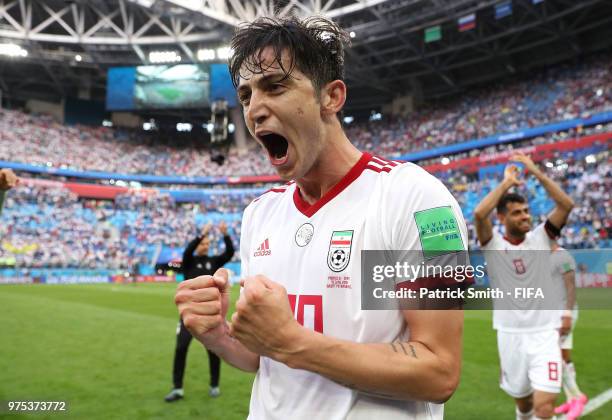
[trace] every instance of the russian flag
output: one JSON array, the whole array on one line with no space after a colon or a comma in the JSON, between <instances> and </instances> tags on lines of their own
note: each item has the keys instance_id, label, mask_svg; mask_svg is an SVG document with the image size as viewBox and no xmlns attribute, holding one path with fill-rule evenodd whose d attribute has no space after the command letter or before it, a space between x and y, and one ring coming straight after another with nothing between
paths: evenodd
<instances>
[{"instance_id":1,"label":"russian flag","mask_svg":"<svg viewBox=\"0 0 612 420\"><path fill-rule=\"evenodd\" d=\"M458 19L458 28L459 32L461 32L469 30L474 29L476 25L475 15L473 12L472 14L466 15Z\"/></svg>"}]
</instances>

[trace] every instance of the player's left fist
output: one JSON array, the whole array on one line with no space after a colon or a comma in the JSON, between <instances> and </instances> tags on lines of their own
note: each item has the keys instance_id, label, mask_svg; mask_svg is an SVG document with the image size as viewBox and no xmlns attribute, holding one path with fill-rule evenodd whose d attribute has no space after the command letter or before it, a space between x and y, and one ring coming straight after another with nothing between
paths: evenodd
<instances>
[{"instance_id":1,"label":"player's left fist","mask_svg":"<svg viewBox=\"0 0 612 420\"><path fill-rule=\"evenodd\" d=\"M0 169L0 190L8 190L14 187L19 183L19 179L14 173L11 169Z\"/></svg>"},{"instance_id":2,"label":"player's left fist","mask_svg":"<svg viewBox=\"0 0 612 420\"><path fill-rule=\"evenodd\" d=\"M288 296L284 287L262 275L256 275L242 280L241 284L244 288L236 304L236 310L232 317L230 334L237 339L246 347L253 352L280 361L292 351L292 347L296 342L295 338L301 328L294 318L289 302Z\"/></svg>"}]
</instances>

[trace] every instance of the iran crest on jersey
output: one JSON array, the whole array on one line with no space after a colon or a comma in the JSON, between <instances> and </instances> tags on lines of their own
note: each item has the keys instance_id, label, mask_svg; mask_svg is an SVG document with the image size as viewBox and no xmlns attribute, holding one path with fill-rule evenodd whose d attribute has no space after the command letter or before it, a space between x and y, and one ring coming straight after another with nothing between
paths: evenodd
<instances>
[{"instance_id":1,"label":"iran crest on jersey","mask_svg":"<svg viewBox=\"0 0 612 420\"><path fill-rule=\"evenodd\" d=\"M448 211L433 210L429 215L443 214L451 218L458 233L453 240L465 251L467 242L467 229L457 202L441 182L416 165L385 160L364 153L359 161L330 191L313 205L303 200L294 182L272 189L251 203L244 212L240 247L243 277L261 274L286 287L295 319L304 326L331 337L363 343L390 343L398 338L405 339L409 336L402 312L397 310L361 311L361 250L422 250L422 236L414 214L443 207ZM370 397L311 372L293 369L262 356L252 391L249 419L326 419L369 419L373 416L388 419L442 419L443 405L418 401L397 401Z\"/></svg>"}]
</instances>

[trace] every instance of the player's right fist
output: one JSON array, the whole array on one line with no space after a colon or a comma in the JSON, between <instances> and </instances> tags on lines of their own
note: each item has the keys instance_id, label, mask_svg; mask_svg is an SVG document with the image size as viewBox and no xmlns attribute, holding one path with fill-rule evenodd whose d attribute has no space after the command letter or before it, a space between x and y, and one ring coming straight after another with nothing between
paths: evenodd
<instances>
[{"instance_id":1,"label":"player's right fist","mask_svg":"<svg viewBox=\"0 0 612 420\"><path fill-rule=\"evenodd\" d=\"M211 345L227 334L228 329L226 321L226 317L229 304L229 286L228 271L224 269L218 269L213 276L200 276L190 280L183 281L178 287L175 296L175 302L184 325L191 333L195 337L205 345Z\"/></svg>"}]
</instances>

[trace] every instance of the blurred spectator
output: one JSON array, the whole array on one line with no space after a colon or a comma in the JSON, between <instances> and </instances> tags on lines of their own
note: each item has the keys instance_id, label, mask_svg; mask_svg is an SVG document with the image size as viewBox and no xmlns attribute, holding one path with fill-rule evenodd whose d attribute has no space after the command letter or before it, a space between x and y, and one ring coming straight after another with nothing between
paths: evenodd
<instances>
[{"instance_id":1,"label":"blurred spectator","mask_svg":"<svg viewBox=\"0 0 612 420\"><path fill-rule=\"evenodd\" d=\"M523 80L490 86L441 103L431 104L404 118L394 118L362 124L355 124L347 126L347 135L358 148L387 157L395 157L406 153L432 148L557 121L589 116L594 113L612 109L612 59L596 57L576 66L560 66ZM270 174L274 172L263 153L241 153L235 148L231 148L223 166L212 164L210 151L150 144L150 138L139 131L128 131L103 127L67 126L56 123L49 117L25 114L17 111L1 110L0 115L0 159L57 168L139 174L195 176L237 176ZM257 147L253 141L249 147Z\"/></svg>"},{"instance_id":2,"label":"blurred spectator","mask_svg":"<svg viewBox=\"0 0 612 420\"><path fill-rule=\"evenodd\" d=\"M151 263L157 246L184 248L195 229L209 222L226 221L234 249L239 245L241 212L257 194L223 194L211 196L209 200L202 203L177 204L167 195L159 194L152 190L142 191L134 190L111 201L97 200L80 200L60 183L44 185L30 185L25 182L18 188L10 191L0 226L0 258L15 257L17 267L119 268L128 270L139 263ZM555 162L540 162L539 165L569 193L576 203L560 243L566 248L604 248L612 245L612 194L612 158L609 150L590 155L589 161L573 154L559 155ZM498 182L501 172L481 179L475 174L469 176L458 171L450 171L444 175L444 181L456 197L466 216L471 214L476 203ZM553 206L537 183L527 182L522 193L528 196L534 219L543 219ZM223 236L218 234L210 246L209 255L217 255L224 252ZM467 217L471 249L477 248L472 223Z\"/></svg>"},{"instance_id":3,"label":"blurred spectator","mask_svg":"<svg viewBox=\"0 0 612 420\"><path fill-rule=\"evenodd\" d=\"M19 267L60 267L132 269L140 264L152 264L161 247L184 248L195 228L210 222L226 221L234 247L239 245L241 212L259 193L219 188L219 194L208 194L201 203L175 203L171 196L154 189L131 189L111 201L80 199L58 181L40 181L36 184L25 182L7 193L0 226L0 260L8 258ZM388 157L561 120L588 116L594 113L612 109L612 59L606 57L592 59L580 65L562 66L528 79L482 89L414 113L408 117L348 126L347 135L360 149ZM248 160L234 148L230 149L225 166L212 165L208 151L153 145L140 133L100 127L66 126L53 122L49 117L25 114L18 111L0 110L0 159L50 167L141 174L198 176L261 175L273 172L263 153L248 153ZM562 184L577 204L564 231L560 244L566 248L603 248L612 246L612 197L612 163L609 150L558 152L553 159L540 163L551 177ZM497 183L501 173L482 176L449 170L437 174L455 195L466 216L471 215L475 204ZM612 131L612 123L585 128L581 127L510 144L498 145L446 157L451 160L511 150L518 147L548 143L589 134ZM552 206L539 186L528 182L524 188L535 218L542 218ZM222 253L225 246L219 234L210 246L211 256ZM0 201L4 194L8 171L0 172ZM472 224L468 219L470 247L477 247ZM440 157L418 162L422 165L440 162ZM188 185L172 185L169 189L194 188Z\"/></svg>"}]
</instances>

